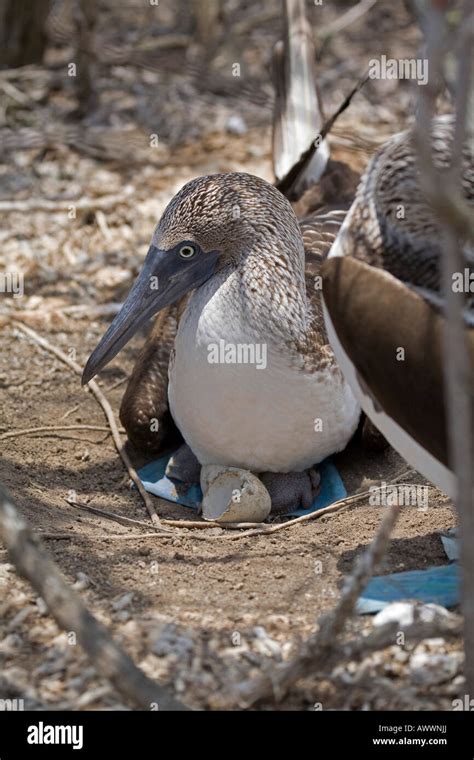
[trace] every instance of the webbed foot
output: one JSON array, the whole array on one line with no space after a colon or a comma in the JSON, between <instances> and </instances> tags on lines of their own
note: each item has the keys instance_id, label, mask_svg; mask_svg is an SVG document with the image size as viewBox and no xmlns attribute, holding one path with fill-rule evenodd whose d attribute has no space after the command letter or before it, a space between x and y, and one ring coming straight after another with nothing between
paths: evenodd
<instances>
[{"instance_id":1,"label":"webbed foot","mask_svg":"<svg viewBox=\"0 0 474 760\"><path fill-rule=\"evenodd\" d=\"M167 465L165 473L167 477L181 481L187 484L199 483L200 479L201 466L197 459L190 448L187 444L183 444L179 448L170 458Z\"/></svg>"},{"instance_id":2,"label":"webbed foot","mask_svg":"<svg viewBox=\"0 0 474 760\"><path fill-rule=\"evenodd\" d=\"M272 504L271 515L283 515L291 512L299 508L307 509L311 507L320 489L320 473L313 468L303 472L281 473L268 472L259 474L259 478L270 494Z\"/></svg>"}]
</instances>

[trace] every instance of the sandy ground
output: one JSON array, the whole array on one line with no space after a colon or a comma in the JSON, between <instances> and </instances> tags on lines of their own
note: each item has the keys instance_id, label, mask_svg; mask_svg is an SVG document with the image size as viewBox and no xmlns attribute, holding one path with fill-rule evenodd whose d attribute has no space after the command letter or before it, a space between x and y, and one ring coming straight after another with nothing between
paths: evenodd
<instances>
[{"instance_id":1,"label":"sandy ground","mask_svg":"<svg viewBox=\"0 0 474 760\"><path fill-rule=\"evenodd\" d=\"M188 704L205 707L210 694L273 657L278 661L290 654L292 646L313 629L316 617L335 603L342 582L373 537L384 511L364 500L350 509L268 536L230 539L225 530L183 531L166 541L153 536L129 538L138 531L73 509L64 500L69 497L131 518L148 519L137 493L131 490L110 436L105 432L72 430L22 435L1 441L1 479L38 533L47 533L46 544L70 581L79 583L92 610L106 623L151 675L169 678ZM33 702L55 707L118 707L114 698L84 665L82 656L59 632L27 586L18 580L1 552L0 583L4 592L1 608L0 645L3 678L22 694L24 688ZM1 363L3 427L9 430L71 424L105 425L103 414L89 393L80 389L79 379L69 369L13 328L4 328ZM438 533L455 524L451 506L443 495L431 488L428 510L404 507L382 572L418 569L447 562ZM281 706L303 708L323 699L324 707L407 707L404 691L390 688L398 678L392 673L386 695L383 686L373 688L374 695L338 687L337 679L330 678L321 693L321 674L292 694ZM338 458L341 473L350 493L391 478L406 466L395 452L369 453L356 441ZM79 324L49 337L65 351L78 345L81 361L99 338L104 323ZM123 386L108 390L126 376L139 340L102 374L101 385L117 410ZM448 707L453 687L450 678L446 695L438 684L427 696L425 683L411 696L423 706ZM176 518L193 518L191 511L156 499L159 515ZM364 619L355 622L355 630L366 630L370 623ZM400 686L410 687L409 674L400 674ZM423 483L416 473L402 482Z\"/></svg>"},{"instance_id":2,"label":"sandy ground","mask_svg":"<svg viewBox=\"0 0 474 760\"><path fill-rule=\"evenodd\" d=\"M2 267L21 267L25 274L26 298L2 302L0 372L0 477L71 583L75 583L89 606L150 676L162 679L190 706L204 708L231 683L285 660L314 628L317 617L336 602L341 584L374 535L384 512L364 499L349 509L268 536L238 537L216 528L205 531L178 530L169 540L147 535L135 538L140 531L79 511L66 503L67 496L135 519L148 520L138 494L130 489L100 408L68 367L29 340L8 319L20 310L22 320L83 365L109 321L90 312L94 306L122 300L138 268L154 225L167 201L187 179L207 172L245 169L271 180L269 115L260 114L265 126L252 127L252 113L244 136L213 131L178 147L161 146L157 166L104 163L65 147L21 151L0 166L4 181L3 198L93 198L117 194L122 198L102 212L93 207L70 220L65 210L4 213L0 233ZM57 627L27 584L17 578L4 550L0 550L0 696L26 698L27 706L72 709L121 709L125 707L106 683L97 677L82 654ZM316 702L326 709L450 709L452 699L463 693L461 644L437 639L404 647L395 646L327 672L307 675L277 707L273 702L263 704L262 709L313 709ZM444 496L431 487L428 510L404 507L381 572L419 569L448 562L438 534L455 523L452 507ZM377 139L405 127L409 97L404 86L382 108L383 92L372 89L338 125L333 138L337 158L348 158L356 169L362 169ZM400 39L400 53L415 48L417 39L402 11L398 15L385 4L377 25L371 15L358 30L348 30L326 48L324 88L328 105L340 102L340 91L354 76L343 55L357 37L359 62L366 60L372 46L390 54L389 40ZM337 460L349 494L391 479L407 466L394 451L368 452L357 439ZM101 375L100 384L117 412L126 379L143 338L137 337ZM421 652L450 659L429 678L417 676L413 657ZM104 427L104 431L58 430L2 438L2 433L37 427L86 424ZM189 510L156 499L159 515L192 519ZM350 623L352 634L370 631L371 619L360 618ZM65 106L55 94L49 106L54 110ZM72 316L63 310L71 306L86 307ZM403 482L425 482L413 472ZM122 71L114 71L115 82L127 79ZM384 82L389 96L394 84ZM36 87L26 79L23 88Z\"/></svg>"}]
</instances>

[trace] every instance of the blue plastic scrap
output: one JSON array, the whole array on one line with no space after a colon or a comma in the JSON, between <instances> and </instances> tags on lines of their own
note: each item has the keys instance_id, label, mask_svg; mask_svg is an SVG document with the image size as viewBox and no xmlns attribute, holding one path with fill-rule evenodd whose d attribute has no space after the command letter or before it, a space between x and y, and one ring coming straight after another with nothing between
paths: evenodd
<instances>
[{"instance_id":1,"label":"blue plastic scrap","mask_svg":"<svg viewBox=\"0 0 474 760\"><path fill-rule=\"evenodd\" d=\"M417 570L395 573L372 578L365 589L357 604L357 610L359 614L371 614L379 611L392 602L404 600L414 600L425 603L434 603L449 608L459 604L459 566L455 563L423 570Z\"/></svg>"},{"instance_id":2,"label":"blue plastic scrap","mask_svg":"<svg viewBox=\"0 0 474 760\"><path fill-rule=\"evenodd\" d=\"M202 492L199 484L184 484L177 480L167 478L165 472L170 456L167 455L151 462L140 469L138 473L144 487L151 494L196 510L200 507L202 499ZM347 492L336 467L330 460L326 460L317 466L321 477L321 488L311 507L307 509L296 508L289 512L288 516L300 516L314 512L325 507L346 496Z\"/></svg>"}]
</instances>

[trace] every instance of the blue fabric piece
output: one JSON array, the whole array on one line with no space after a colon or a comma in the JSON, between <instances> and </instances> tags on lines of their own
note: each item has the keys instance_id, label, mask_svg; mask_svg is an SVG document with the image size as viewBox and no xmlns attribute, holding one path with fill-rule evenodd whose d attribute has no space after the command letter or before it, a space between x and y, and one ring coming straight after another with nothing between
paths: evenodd
<instances>
[{"instance_id":1,"label":"blue fabric piece","mask_svg":"<svg viewBox=\"0 0 474 760\"><path fill-rule=\"evenodd\" d=\"M202 492L198 483L190 486L185 486L177 480L171 480L165 476L165 470L170 456L165 456L147 464L137 472L145 489L150 493L187 507L198 509L202 500ZM293 516L299 516L311 513L327 506L340 499L344 498L347 494L345 487L335 465L330 460L326 460L317 466L321 476L321 488L317 497L309 509L295 509L287 514Z\"/></svg>"},{"instance_id":2,"label":"blue fabric piece","mask_svg":"<svg viewBox=\"0 0 474 760\"><path fill-rule=\"evenodd\" d=\"M460 582L458 565L454 563L448 565L421 570L401 572L372 578L357 603L357 610L359 614L371 614L379 611L392 602L404 600L415 600L425 603L435 603L448 608L455 606L460 602L459 586Z\"/></svg>"}]
</instances>

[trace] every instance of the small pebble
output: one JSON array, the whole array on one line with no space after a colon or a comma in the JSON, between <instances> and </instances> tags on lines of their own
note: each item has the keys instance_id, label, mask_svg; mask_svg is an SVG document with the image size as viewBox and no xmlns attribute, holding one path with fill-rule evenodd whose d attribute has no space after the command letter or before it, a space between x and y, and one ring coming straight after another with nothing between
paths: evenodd
<instances>
[{"instance_id":1,"label":"small pebble","mask_svg":"<svg viewBox=\"0 0 474 760\"><path fill-rule=\"evenodd\" d=\"M121 596L112 603L112 607L115 611L119 611L124 609L130 605L132 601L134 596L134 592L127 592Z\"/></svg>"},{"instance_id":2,"label":"small pebble","mask_svg":"<svg viewBox=\"0 0 474 760\"><path fill-rule=\"evenodd\" d=\"M76 575L77 579L73 585L74 590L82 591L90 586L90 580L88 575L80 571Z\"/></svg>"}]
</instances>

